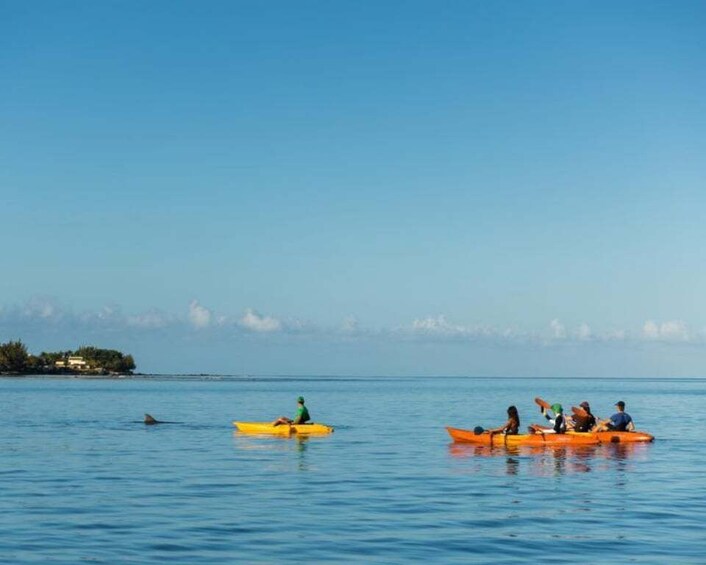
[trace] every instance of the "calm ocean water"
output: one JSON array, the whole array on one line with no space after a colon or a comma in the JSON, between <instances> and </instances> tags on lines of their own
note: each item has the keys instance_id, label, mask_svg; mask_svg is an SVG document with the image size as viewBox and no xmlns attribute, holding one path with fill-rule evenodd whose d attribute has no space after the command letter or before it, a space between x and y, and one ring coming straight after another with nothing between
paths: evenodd
<instances>
[{"instance_id":1,"label":"calm ocean water","mask_svg":"<svg viewBox=\"0 0 706 565\"><path fill-rule=\"evenodd\" d=\"M576 560L592 563L706 563L706 453L696 415L706 399L706 380L621 380L424 378L144 378L112 380L0 378L0 415L3 431L0 441L0 563L286 563L412 563L563 563ZM639 428L656 434L656 442L646 445L508 452L452 444L443 427L499 426L509 403L518 405L523 425L540 420L534 396L571 406L588 399L598 416L611 415L615 401L623 399ZM334 435L301 440L243 436L234 431L231 420L265 420L292 413L298 395L304 395L314 420L337 426ZM142 424L143 413L178 423L147 427Z\"/></svg>"}]
</instances>

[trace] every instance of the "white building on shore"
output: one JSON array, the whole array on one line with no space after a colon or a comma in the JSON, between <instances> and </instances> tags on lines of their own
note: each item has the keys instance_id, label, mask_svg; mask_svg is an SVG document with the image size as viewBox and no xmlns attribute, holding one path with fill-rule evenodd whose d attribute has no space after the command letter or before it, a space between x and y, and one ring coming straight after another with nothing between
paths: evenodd
<instances>
[{"instance_id":1,"label":"white building on shore","mask_svg":"<svg viewBox=\"0 0 706 565\"><path fill-rule=\"evenodd\" d=\"M91 368L82 356L69 356L67 360L62 360L54 362L57 368L69 368L79 370L86 370Z\"/></svg>"}]
</instances>

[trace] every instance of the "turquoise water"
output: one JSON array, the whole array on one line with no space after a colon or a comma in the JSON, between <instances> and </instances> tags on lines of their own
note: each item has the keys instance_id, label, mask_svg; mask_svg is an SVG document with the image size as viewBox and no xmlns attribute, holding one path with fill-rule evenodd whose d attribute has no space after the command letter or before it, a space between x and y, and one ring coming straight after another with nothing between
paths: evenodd
<instances>
[{"instance_id":1,"label":"turquoise water","mask_svg":"<svg viewBox=\"0 0 706 565\"><path fill-rule=\"evenodd\" d=\"M229 378L84 380L80 379L0 378L2 433L0 440L0 563L279 563L297 561L312 563L406 563L428 561L439 563L561 563L576 559L592 563L705 563L706 460L696 415L706 396L706 380L619 380L423 378L368 379L346 378ZM443 427L499 426L510 402L519 407L523 428L532 421L540 422L534 396L571 406L588 399L597 415L609 416L616 401L623 399L639 428L658 435L654 444L513 452L452 444ZM230 420L264 420L293 413L297 395L304 394L314 420L337 426L334 435L301 440L246 436L234 432ZM142 424L143 413L178 423L147 427Z\"/></svg>"}]
</instances>

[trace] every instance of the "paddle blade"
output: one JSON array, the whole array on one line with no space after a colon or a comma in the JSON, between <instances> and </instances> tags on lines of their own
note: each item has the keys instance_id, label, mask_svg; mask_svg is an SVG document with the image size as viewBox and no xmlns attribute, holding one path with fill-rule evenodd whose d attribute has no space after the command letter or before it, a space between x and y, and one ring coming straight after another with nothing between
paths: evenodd
<instances>
[{"instance_id":1,"label":"paddle blade","mask_svg":"<svg viewBox=\"0 0 706 565\"><path fill-rule=\"evenodd\" d=\"M578 407L572 406L572 411L575 416L582 418L586 418L589 416L587 412L582 407Z\"/></svg>"},{"instance_id":2,"label":"paddle blade","mask_svg":"<svg viewBox=\"0 0 706 565\"><path fill-rule=\"evenodd\" d=\"M543 408L547 410L551 410L551 404L541 398L537 397L534 400L536 404Z\"/></svg>"}]
</instances>

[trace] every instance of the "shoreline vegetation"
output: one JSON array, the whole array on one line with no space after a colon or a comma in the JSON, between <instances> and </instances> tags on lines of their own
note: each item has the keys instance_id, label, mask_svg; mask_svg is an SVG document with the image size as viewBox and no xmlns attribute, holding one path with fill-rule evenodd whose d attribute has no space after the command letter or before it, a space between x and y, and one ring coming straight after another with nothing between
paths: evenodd
<instances>
[{"instance_id":1,"label":"shoreline vegetation","mask_svg":"<svg viewBox=\"0 0 706 565\"><path fill-rule=\"evenodd\" d=\"M81 346L76 351L43 352L38 355L29 353L25 344L18 340L0 344L0 375L5 376L48 375L73 376L110 376L133 375L133 371L136 367L133 356L116 350L99 348L92 346Z\"/></svg>"}]
</instances>

